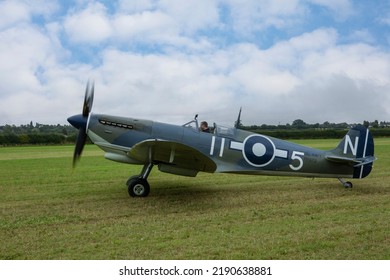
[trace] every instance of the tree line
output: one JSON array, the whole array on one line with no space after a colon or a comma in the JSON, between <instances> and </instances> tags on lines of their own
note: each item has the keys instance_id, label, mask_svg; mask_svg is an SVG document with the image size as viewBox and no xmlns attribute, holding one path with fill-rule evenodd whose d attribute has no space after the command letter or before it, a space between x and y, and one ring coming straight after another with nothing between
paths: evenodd
<instances>
[{"instance_id":1,"label":"tree line","mask_svg":"<svg viewBox=\"0 0 390 280\"><path fill-rule=\"evenodd\" d=\"M287 123L288 124L270 125L265 124L259 125L254 125L246 126L239 122L238 127L242 129L253 130L287 130L292 129L290 130L303 129L316 129L320 130L333 129L347 129L357 124L349 124L345 122L339 123L331 123L327 121L321 124L319 123L311 124L307 123L301 119L295 119L291 124ZM376 120L371 122L366 120L361 124L368 128L390 128L390 122Z\"/></svg>"},{"instance_id":2,"label":"tree line","mask_svg":"<svg viewBox=\"0 0 390 280\"><path fill-rule=\"evenodd\" d=\"M255 133L264 134L274 137L284 139L319 139L342 138L345 134L347 130L358 124L349 124L345 122L339 123L332 123L328 122L311 124L307 123L300 119L296 119L291 124L275 125L266 125L268 124L244 126L240 123L238 127L241 129L247 130ZM364 120L361 124L370 129L370 130L374 137L390 137L390 122L376 120L371 122Z\"/></svg>"},{"instance_id":3,"label":"tree line","mask_svg":"<svg viewBox=\"0 0 390 280\"><path fill-rule=\"evenodd\" d=\"M13 125L8 125L0 126L0 146L11 145L40 145L61 144L74 143L76 139L77 135L77 130L69 125L50 125L37 123L34 125L31 121L29 124L17 126Z\"/></svg>"},{"instance_id":4,"label":"tree line","mask_svg":"<svg viewBox=\"0 0 390 280\"><path fill-rule=\"evenodd\" d=\"M0 146L19 145L34 145L71 144L75 143L78 131L70 125L50 125L30 122L29 124L17 126L13 125L6 125L0 126ZM323 138L340 138L344 136L346 131L355 124L341 123L332 123L328 122L311 124L307 123L300 119L296 119L291 124L269 125L265 124L244 126L241 122L237 125L241 129L284 139ZM362 124L370 129L374 137L390 137L390 122L380 121L364 121Z\"/></svg>"}]
</instances>

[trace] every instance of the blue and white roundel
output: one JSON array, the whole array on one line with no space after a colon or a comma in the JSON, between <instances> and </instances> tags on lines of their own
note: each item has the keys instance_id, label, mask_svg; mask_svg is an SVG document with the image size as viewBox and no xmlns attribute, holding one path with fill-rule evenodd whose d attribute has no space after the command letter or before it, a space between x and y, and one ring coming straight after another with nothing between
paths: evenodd
<instances>
[{"instance_id":1,"label":"blue and white roundel","mask_svg":"<svg viewBox=\"0 0 390 280\"><path fill-rule=\"evenodd\" d=\"M264 136L260 135L251 135L246 138L243 143L243 147L242 152L244 157L247 162L253 166L258 167L263 167L271 163L275 156L275 146L273 142L268 138Z\"/></svg>"}]
</instances>

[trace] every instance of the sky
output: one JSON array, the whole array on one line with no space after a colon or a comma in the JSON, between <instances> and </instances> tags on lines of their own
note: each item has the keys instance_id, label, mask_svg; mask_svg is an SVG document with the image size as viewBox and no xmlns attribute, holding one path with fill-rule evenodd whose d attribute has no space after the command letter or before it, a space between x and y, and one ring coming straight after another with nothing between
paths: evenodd
<instances>
[{"instance_id":1,"label":"sky","mask_svg":"<svg viewBox=\"0 0 390 280\"><path fill-rule=\"evenodd\" d=\"M242 106L241 120L244 125L285 124L300 118L308 123L340 122L361 123L365 120L390 121L390 0L129 0L105 1L81 0L67 1L14 0L0 2L0 124L27 124L31 121L46 124L66 124L69 116L81 113L87 80L95 81L95 94L93 112L181 124L191 120L198 113L199 119L222 124L233 125Z\"/></svg>"}]
</instances>

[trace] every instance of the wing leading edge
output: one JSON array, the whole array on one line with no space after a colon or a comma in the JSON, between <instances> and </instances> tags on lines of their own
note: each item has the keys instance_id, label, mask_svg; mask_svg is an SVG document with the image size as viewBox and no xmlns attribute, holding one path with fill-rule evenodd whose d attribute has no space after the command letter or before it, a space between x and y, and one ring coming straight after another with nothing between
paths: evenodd
<instances>
[{"instance_id":1,"label":"wing leading edge","mask_svg":"<svg viewBox=\"0 0 390 280\"><path fill-rule=\"evenodd\" d=\"M128 153L128 156L141 162L145 163L149 162L157 164L160 171L175 174L187 176L196 176L199 171L213 173L217 167L216 163L211 159L199 151L189 146L177 142L158 139L148 139L133 146Z\"/></svg>"}]
</instances>

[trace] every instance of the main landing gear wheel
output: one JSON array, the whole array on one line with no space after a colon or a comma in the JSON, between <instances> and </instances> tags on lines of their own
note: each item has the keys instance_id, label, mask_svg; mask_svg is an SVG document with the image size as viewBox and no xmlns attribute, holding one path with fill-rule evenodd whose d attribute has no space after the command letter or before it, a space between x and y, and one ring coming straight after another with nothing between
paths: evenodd
<instances>
[{"instance_id":1,"label":"main landing gear wheel","mask_svg":"<svg viewBox=\"0 0 390 280\"><path fill-rule=\"evenodd\" d=\"M128 192L131 197L145 197L149 195L150 191L150 187L148 181L147 183L147 179L153 167L153 163L148 163L146 164L145 164L142 170L140 175L133 176L129 178L126 184L128 188Z\"/></svg>"},{"instance_id":2,"label":"main landing gear wheel","mask_svg":"<svg viewBox=\"0 0 390 280\"><path fill-rule=\"evenodd\" d=\"M132 197L144 197L148 196L149 192L150 192L150 188L149 184L146 179L139 178L138 176L136 177L132 177L127 181L128 191L129 195Z\"/></svg>"}]
</instances>

